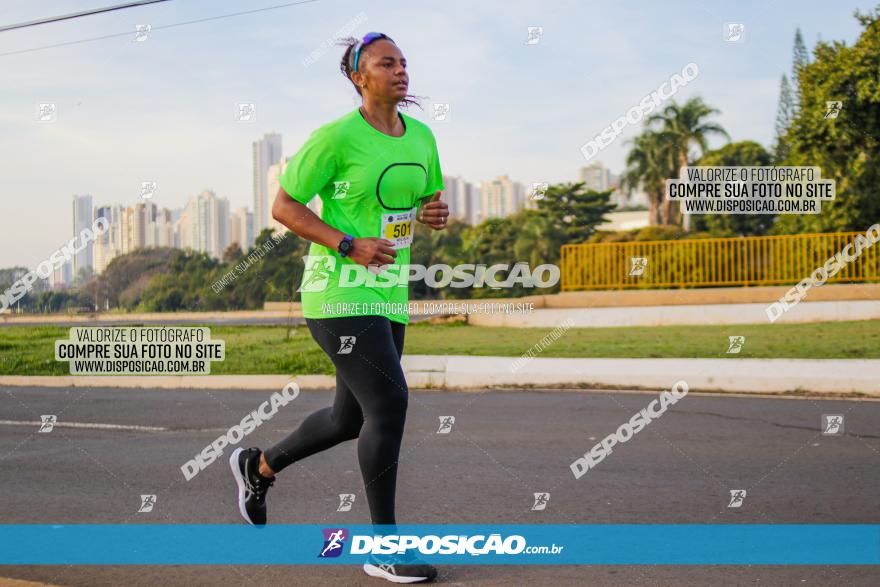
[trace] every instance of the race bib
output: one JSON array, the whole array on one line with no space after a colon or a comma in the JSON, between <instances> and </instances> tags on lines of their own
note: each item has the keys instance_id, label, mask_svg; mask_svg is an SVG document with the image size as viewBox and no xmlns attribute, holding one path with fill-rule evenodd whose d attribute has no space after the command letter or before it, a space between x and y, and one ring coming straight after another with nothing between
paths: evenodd
<instances>
[{"instance_id":1,"label":"race bib","mask_svg":"<svg viewBox=\"0 0 880 587\"><path fill-rule=\"evenodd\" d=\"M397 249L408 247L412 244L415 218L417 209L415 208L408 211L392 213L385 211L382 216L381 233L381 237L394 243L392 248Z\"/></svg>"}]
</instances>

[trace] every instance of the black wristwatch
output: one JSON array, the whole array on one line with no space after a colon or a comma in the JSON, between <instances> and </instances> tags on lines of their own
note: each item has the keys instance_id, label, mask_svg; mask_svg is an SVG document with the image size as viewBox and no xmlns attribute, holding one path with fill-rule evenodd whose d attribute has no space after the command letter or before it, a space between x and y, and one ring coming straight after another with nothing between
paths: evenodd
<instances>
[{"instance_id":1,"label":"black wristwatch","mask_svg":"<svg viewBox=\"0 0 880 587\"><path fill-rule=\"evenodd\" d=\"M353 243L354 237L350 235L346 234L343 238L338 245L337 249L341 257L347 257L353 249Z\"/></svg>"}]
</instances>

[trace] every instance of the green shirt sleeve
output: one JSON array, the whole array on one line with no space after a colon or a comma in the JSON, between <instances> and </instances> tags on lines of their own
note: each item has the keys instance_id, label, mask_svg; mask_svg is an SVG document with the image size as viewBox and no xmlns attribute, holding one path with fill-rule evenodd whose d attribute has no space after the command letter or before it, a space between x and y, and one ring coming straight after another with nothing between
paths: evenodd
<instances>
[{"instance_id":1,"label":"green shirt sleeve","mask_svg":"<svg viewBox=\"0 0 880 587\"><path fill-rule=\"evenodd\" d=\"M435 191L445 189L443 182L436 141L432 133L431 137L432 141L432 151L428 167L427 190L425 196L433 196Z\"/></svg>"},{"instance_id":2,"label":"green shirt sleeve","mask_svg":"<svg viewBox=\"0 0 880 587\"><path fill-rule=\"evenodd\" d=\"M336 173L336 162L332 144L323 128L314 131L300 149L288 163L284 172L279 179L279 184L290 197L305 205L327 185Z\"/></svg>"}]
</instances>

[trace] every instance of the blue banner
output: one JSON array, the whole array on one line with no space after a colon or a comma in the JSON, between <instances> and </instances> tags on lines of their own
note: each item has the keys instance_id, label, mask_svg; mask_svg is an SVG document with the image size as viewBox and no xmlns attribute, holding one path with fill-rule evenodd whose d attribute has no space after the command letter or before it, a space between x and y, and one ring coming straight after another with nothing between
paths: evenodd
<instances>
[{"instance_id":1,"label":"blue banner","mask_svg":"<svg viewBox=\"0 0 880 587\"><path fill-rule=\"evenodd\" d=\"M407 551L432 564L699 565L880 565L880 525L801 525L699 524L575 525L433 524L397 525L393 534L373 525L272 525L266 526L145 524L37 525L0 525L0 565L78 564L83 565L155 565L178 564L218 565L267 564L362 564L370 552L384 556Z\"/></svg>"}]
</instances>

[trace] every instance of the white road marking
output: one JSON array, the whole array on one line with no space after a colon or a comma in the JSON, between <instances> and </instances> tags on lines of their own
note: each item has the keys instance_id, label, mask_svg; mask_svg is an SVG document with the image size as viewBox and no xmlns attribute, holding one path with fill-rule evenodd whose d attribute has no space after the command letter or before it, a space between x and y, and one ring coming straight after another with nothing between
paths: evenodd
<instances>
[{"instance_id":1,"label":"white road marking","mask_svg":"<svg viewBox=\"0 0 880 587\"><path fill-rule=\"evenodd\" d=\"M169 430L168 428L162 427L131 425L110 424L96 423L70 422L55 422L53 427L62 427L92 429L137 431L156 432ZM5 420L0 420L0 425L39 426L43 424L41 421L27 421Z\"/></svg>"}]
</instances>

